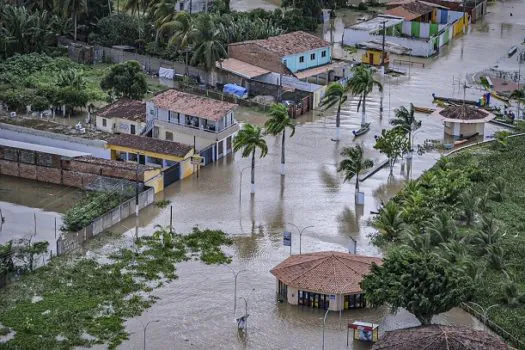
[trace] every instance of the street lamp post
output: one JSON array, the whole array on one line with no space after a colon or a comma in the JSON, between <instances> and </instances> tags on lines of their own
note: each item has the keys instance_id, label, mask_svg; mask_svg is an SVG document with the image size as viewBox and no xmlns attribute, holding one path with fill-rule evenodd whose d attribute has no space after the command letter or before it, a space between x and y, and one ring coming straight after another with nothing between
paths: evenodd
<instances>
[{"instance_id":1,"label":"street lamp post","mask_svg":"<svg viewBox=\"0 0 525 350\"><path fill-rule=\"evenodd\" d=\"M309 226L307 226L301 229L296 225L292 223L288 222L287 224L291 225L292 226L297 229L299 233L300 239L299 244L300 242L300 256L302 252L302 235L304 231L308 228L312 228L314 227L313 225Z\"/></svg>"},{"instance_id":2,"label":"street lamp post","mask_svg":"<svg viewBox=\"0 0 525 350\"><path fill-rule=\"evenodd\" d=\"M236 312L237 292L237 278L240 273L243 272L248 271L245 269L243 269L236 272L234 269L229 266L227 266L232 272L234 276L234 308L233 312L234 316Z\"/></svg>"},{"instance_id":3,"label":"street lamp post","mask_svg":"<svg viewBox=\"0 0 525 350\"><path fill-rule=\"evenodd\" d=\"M146 350L146 342L147 336L146 338L147 329L151 322L152 323L157 323L161 321L159 320L151 320L147 322L145 326L143 324L143 350Z\"/></svg>"},{"instance_id":4,"label":"street lamp post","mask_svg":"<svg viewBox=\"0 0 525 350\"><path fill-rule=\"evenodd\" d=\"M322 350L326 349L325 348L325 326L326 320L329 310L330 309L327 309L323 319L322 337Z\"/></svg>"},{"instance_id":5,"label":"street lamp post","mask_svg":"<svg viewBox=\"0 0 525 350\"><path fill-rule=\"evenodd\" d=\"M255 290L255 288L253 288L249 295L246 297L239 297L239 299L243 299L245 304L245 322L244 327L245 333L247 332L247 328L248 310L248 302L249 298L251 295Z\"/></svg>"}]
</instances>

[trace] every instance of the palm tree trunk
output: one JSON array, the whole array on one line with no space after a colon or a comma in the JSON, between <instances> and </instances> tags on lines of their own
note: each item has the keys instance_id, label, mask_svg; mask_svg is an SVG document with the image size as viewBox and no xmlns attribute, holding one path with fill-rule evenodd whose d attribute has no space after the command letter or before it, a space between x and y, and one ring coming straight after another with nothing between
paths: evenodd
<instances>
[{"instance_id":1,"label":"palm tree trunk","mask_svg":"<svg viewBox=\"0 0 525 350\"><path fill-rule=\"evenodd\" d=\"M336 140L339 141L340 139L340 117L341 105L341 100L340 98L338 105L338 107L336 117Z\"/></svg>"},{"instance_id":2,"label":"palm tree trunk","mask_svg":"<svg viewBox=\"0 0 525 350\"><path fill-rule=\"evenodd\" d=\"M361 126L365 126L364 125L366 122L366 94L363 94L362 99L362 111L361 122Z\"/></svg>"},{"instance_id":3,"label":"palm tree trunk","mask_svg":"<svg viewBox=\"0 0 525 350\"><path fill-rule=\"evenodd\" d=\"M281 175L284 176L285 174L285 135L286 129L284 129L282 133L282 144L281 163L281 169L280 167Z\"/></svg>"},{"instance_id":4,"label":"palm tree trunk","mask_svg":"<svg viewBox=\"0 0 525 350\"><path fill-rule=\"evenodd\" d=\"M74 39L76 42L77 38L77 15L75 12L74 17Z\"/></svg>"},{"instance_id":5,"label":"palm tree trunk","mask_svg":"<svg viewBox=\"0 0 525 350\"><path fill-rule=\"evenodd\" d=\"M255 194L255 183L254 179L255 175L255 149L252 153L251 170L251 194Z\"/></svg>"}]
</instances>

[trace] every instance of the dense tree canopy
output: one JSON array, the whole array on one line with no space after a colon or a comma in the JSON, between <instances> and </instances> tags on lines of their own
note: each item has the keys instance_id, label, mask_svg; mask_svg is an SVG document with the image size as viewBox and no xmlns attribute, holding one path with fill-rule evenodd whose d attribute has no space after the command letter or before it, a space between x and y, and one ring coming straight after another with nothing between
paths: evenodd
<instances>
[{"instance_id":1,"label":"dense tree canopy","mask_svg":"<svg viewBox=\"0 0 525 350\"><path fill-rule=\"evenodd\" d=\"M123 97L134 99L142 99L147 92L148 88L145 74L143 73L139 63L136 61L127 61L123 63L113 66L108 74L104 78L101 83L101 88L106 91L108 91L110 95L118 98Z\"/></svg>"}]
</instances>

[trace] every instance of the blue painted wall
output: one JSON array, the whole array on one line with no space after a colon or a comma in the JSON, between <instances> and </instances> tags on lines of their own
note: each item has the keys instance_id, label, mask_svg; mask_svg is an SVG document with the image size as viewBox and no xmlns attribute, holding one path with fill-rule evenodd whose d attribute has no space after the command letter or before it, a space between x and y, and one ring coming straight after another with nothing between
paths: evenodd
<instances>
[{"instance_id":1,"label":"blue painted wall","mask_svg":"<svg viewBox=\"0 0 525 350\"><path fill-rule=\"evenodd\" d=\"M311 68L314 68L331 62L331 48L329 47L308 51L302 53L291 55L286 56L282 58L282 61L287 67L290 71L295 72ZM325 51L326 53L325 57L322 57L322 52ZM303 62L301 62L300 57L304 58ZM312 60L312 54L314 55Z\"/></svg>"}]
</instances>

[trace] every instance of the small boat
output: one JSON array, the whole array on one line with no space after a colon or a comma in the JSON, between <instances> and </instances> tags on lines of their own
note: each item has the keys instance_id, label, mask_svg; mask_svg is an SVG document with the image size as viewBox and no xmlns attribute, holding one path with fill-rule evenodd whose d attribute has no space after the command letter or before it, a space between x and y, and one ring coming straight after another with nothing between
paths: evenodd
<instances>
[{"instance_id":1,"label":"small boat","mask_svg":"<svg viewBox=\"0 0 525 350\"><path fill-rule=\"evenodd\" d=\"M417 112L429 114L433 113L435 110L436 109L426 107L414 106L414 110Z\"/></svg>"},{"instance_id":2,"label":"small boat","mask_svg":"<svg viewBox=\"0 0 525 350\"><path fill-rule=\"evenodd\" d=\"M356 130L353 130L352 132L354 135L354 137L357 137L362 135L368 132L370 128L370 123L366 123L361 125L360 129Z\"/></svg>"},{"instance_id":3,"label":"small boat","mask_svg":"<svg viewBox=\"0 0 525 350\"><path fill-rule=\"evenodd\" d=\"M468 105L477 105L478 103L478 101L470 100L464 100L460 99L452 98L437 96L434 94L432 94L433 97L435 101L442 101L447 103L451 103L458 104L460 105L464 103Z\"/></svg>"},{"instance_id":4,"label":"small boat","mask_svg":"<svg viewBox=\"0 0 525 350\"><path fill-rule=\"evenodd\" d=\"M508 51L508 57L512 57L517 51L518 47L517 49L517 46L512 46Z\"/></svg>"},{"instance_id":5,"label":"small boat","mask_svg":"<svg viewBox=\"0 0 525 350\"><path fill-rule=\"evenodd\" d=\"M505 104L509 104L510 103L510 99L506 97L500 95L493 91L491 92L491 96L501 101L507 103Z\"/></svg>"}]
</instances>

